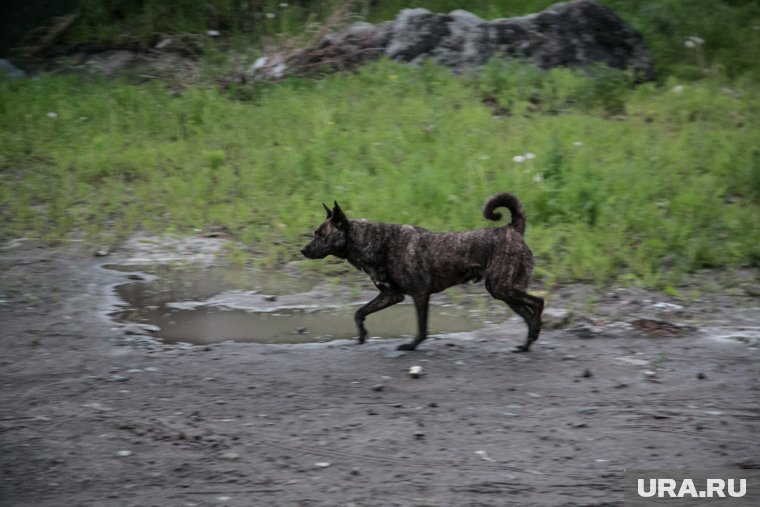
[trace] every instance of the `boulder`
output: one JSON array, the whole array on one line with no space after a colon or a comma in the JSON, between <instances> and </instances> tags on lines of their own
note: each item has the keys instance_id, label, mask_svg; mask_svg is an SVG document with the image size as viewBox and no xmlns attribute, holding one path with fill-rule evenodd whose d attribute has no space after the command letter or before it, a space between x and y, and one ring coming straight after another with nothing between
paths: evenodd
<instances>
[{"instance_id":1,"label":"boulder","mask_svg":"<svg viewBox=\"0 0 760 507\"><path fill-rule=\"evenodd\" d=\"M640 33L607 7L594 0L575 0L554 5L541 12L524 16L486 21L465 10L455 10L448 14L438 14L422 8L401 10L394 21L375 24L357 23L323 38L317 46L304 48L287 55L273 55L269 61L281 63L275 73L272 65L258 65L255 70L256 75L272 78L295 74L304 74L316 70L323 72L350 68L384 55L392 59L415 64L429 58L457 73L481 66L494 57L506 59L521 58L546 69L557 67L584 67L599 63L618 69L631 69L639 81L654 78L654 66Z\"/></svg>"}]
</instances>

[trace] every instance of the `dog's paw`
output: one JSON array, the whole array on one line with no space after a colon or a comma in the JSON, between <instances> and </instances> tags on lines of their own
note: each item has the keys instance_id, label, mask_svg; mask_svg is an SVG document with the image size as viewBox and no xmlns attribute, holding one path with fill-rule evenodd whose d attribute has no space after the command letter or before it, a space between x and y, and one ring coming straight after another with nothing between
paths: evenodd
<instances>
[{"instance_id":1,"label":"dog's paw","mask_svg":"<svg viewBox=\"0 0 760 507\"><path fill-rule=\"evenodd\" d=\"M415 350L416 346L412 343L406 343L399 345L396 350L403 351L411 351Z\"/></svg>"},{"instance_id":2,"label":"dog's paw","mask_svg":"<svg viewBox=\"0 0 760 507\"><path fill-rule=\"evenodd\" d=\"M512 351L514 353L520 353L529 352L529 346L523 344L523 345L516 346Z\"/></svg>"}]
</instances>

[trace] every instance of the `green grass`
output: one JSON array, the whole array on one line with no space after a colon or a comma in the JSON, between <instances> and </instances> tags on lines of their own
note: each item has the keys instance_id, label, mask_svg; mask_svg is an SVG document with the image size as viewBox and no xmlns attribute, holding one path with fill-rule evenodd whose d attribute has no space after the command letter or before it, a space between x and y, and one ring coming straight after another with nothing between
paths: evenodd
<instances>
[{"instance_id":1,"label":"green grass","mask_svg":"<svg viewBox=\"0 0 760 507\"><path fill-rule=\"evenodd\" d=\"M77 0L79 18L64 36L68 42L90 44L100 47L104 45L123 44L150 47L157 42L157 34L199 34L209 54L221 48L226 53L231 46L244 51L264 40L302 33L312 22L324 20L347 0L301 0L286 2L275 0L210 0L202 2L187 0ZM760 79L760 28L760 3L754 0L600 0L642 33L654 57L660 76L700 77L705 71L722 73L735 78L746 73ZM395 18L401 8L422 7L441 13L464 8L486 19L518 16L540 11L558 1L549 0L418 0L412 3L404 0L385 0L378 2L354 0L352 11L358 16L373 22ZM696 50L684 47L684 43L690 36L697 36L705 40L699 58ZM205 35L208 29L218 30L222 35L216 42ZM700 67L695 65L701 58Z\"/></svg>"},{"instance_id":2,"label":"green grass","mask_svg":"<svg viewBox=\"0 0 760 507\"><path fill-rule=\"evenodd\" d=\"M760 97L757 81L714 75L691 83L677 80L631 88L623 75L599 68L588 77L568 70L540 71L522 64L492 64L478 76L458 77L431 64L418 68L382 61L353 72L333 75L320 80L288 80L277 85L253 84L244 90L249 101L234 100L216 88L196 86L174 96L160 83L143 84L54 76L0 83L0 238L33 235L56 242L80 233L94 243L116 242L137 230L186 233L214 225L225 227L255 252L256 261L274 265L300 257L297 251L324 215L320 203L337 199L350 216L425 226L434 230L458 230L487 226L479 211L486 197L508 190L520 196L528 215L527 238L537 256L537 274L549 282L569 280L618 281L654 286L673 284L700 268L760 265ZM498 119L481 101L485 95L495 99L511 113ZM515 163L513 157L533 152L535 158Z\"/></svg>"}]
</instances>

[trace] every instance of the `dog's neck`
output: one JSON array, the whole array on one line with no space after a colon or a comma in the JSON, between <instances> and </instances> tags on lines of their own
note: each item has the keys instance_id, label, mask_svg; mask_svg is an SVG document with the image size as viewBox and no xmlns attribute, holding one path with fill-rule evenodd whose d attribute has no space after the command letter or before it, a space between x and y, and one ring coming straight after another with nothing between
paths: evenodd
<instances>
[{"instance_id":1,"label":"dog's neck","mask_svg":"<svg viewBox=\"0 0 760 507\"><path fill-rule=\"evenodd\" d=\"M393 229L393 225L363 220L349 220L346 248L339 257L344 258L358 269L367 272L373 271L376 266L383 265L387 256L387 248Z\"/></svg>"}]
</instances>

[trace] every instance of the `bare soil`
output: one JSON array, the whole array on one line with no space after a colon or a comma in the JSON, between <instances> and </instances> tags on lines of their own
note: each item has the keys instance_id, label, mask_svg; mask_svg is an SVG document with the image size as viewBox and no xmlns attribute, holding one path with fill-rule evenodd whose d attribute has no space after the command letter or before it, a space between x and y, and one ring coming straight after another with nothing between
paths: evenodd
<instances>
[{"instance_id":1,"label":"bare soil","mask_svg":"<svg viewBox=\"0 0 760 507\"><path fill-rule=\"evenodd\" d=\"M548 306L571 310L572 321L545 331L529 355L509 352L525 333L522 322L510 319L474 332L433 337L412 353L397 353L398 340L373 340L361 347L344 340L324 344L274 345L229 342L210 346L136 346L106 314L116 304L113 285L127 280L129 275L99 268L104 259L70 249L40 247L24 242L0 249L0 500L3 506L405 506L593 506L622 505L625 469L760 468L760 355L757 344L760 315L756 271L742 273L730 288L710 290L709 276L680 299L634 289L601 290L579 285L553 288L548 295ZM107 262L123 261L130 252L116 251ZM424 368L420 379L407 374L414 365Z\"/></svg>"}]
</instances>

